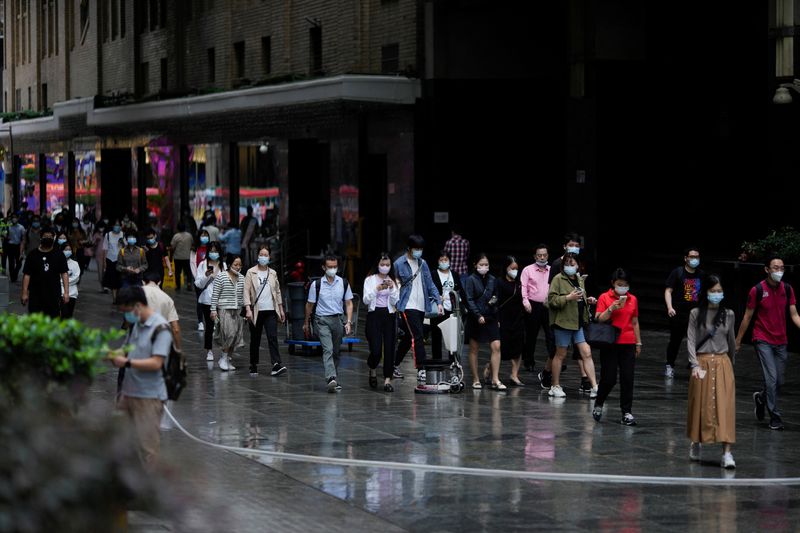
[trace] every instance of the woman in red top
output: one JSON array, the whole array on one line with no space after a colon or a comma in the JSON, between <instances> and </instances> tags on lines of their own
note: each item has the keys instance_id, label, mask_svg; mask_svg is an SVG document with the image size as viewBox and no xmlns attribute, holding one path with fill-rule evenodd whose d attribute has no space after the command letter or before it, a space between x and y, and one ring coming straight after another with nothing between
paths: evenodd
<instances>
[{"instance_id":1,"label":"woman in red top","mask_svg":"<svg viewBox=\"0 0 800 533\"><path fill-rule=\"evenodd\" d=\"M592 415L596 421L600 421L604 402L615 385L618 371L620 376L620 405L622 412L621 424L632 426L637 424L631 412L633 393L635 360L640 354L642 345L638 317L638 300L634 295L629 293L629 275L619 267L612 275L612 288L600 296L596 310L596 319L600 322L610 322L620 333L615 344L603 347L600 351L601 367L601 377Z\"/></svg>"}]
</instances>

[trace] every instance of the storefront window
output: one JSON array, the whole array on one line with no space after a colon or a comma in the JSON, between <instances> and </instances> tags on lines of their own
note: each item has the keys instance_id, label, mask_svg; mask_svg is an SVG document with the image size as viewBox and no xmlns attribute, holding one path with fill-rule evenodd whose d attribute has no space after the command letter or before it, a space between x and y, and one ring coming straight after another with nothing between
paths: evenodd
<instances>
[{"instance_id":1,"label":"storefront window","mask_svg":"<svg viewBox=\"0 0 800 533\"><path fill-rule=\"evenodd\" d=\"M210 144L206 145L188 145L188 175L189 203L192 215L199 226L203 223L203 217L206 212L212 212L216 219L217 223L230 221L230 183L225 170L227 162L223 156L223 144Z\"/></svg>"},{"instance_id":2,"label":"storefront window","mask_svg":"<svg viewBox=\"0 0 800 533\"><path fill-rule=\"evenodd\" d=\"M279 190L277 183L274 160L274 150L267 144L256 143L258 144L240 145L238 150L239 158L239 222L247 215L247 207L252 205L253 215L257 220L262 231L268 235L272 235L277 232L278 214Z\"/></svg>"},{"instance_id":3,"label":"storefront window","mask_svg":"<svg viewBox=\"0 0 800 533\"><path fill-rule=\"evenodd\" d=\"M76 203L75 207L76 215L81 220L85 214L94 212L94 220L100 220L102 216L101 209L101 203L100 184L97 173L96 158L96 151L75 152L75 187Z\"/></svg>"},{"instance_id":4,"label":"storefront window","mask_svg":"<svg viewBox=\"0 0 800 533\"><path fill-rule=\"evenodd\" d=\"M28 209L36 214L40 214L40 188L36 154L25 154L20 156L20 166L18 174L20 177L20 202L27 202Z\"/></svg>"},{"instance_id":5,"label":"storefront window","mask_svg":"<svg viewBox=\"0 0 800 533\"><path fill-rule=\"evenodd\" d=\"M66 174L66 161L63 153L59 153L45 154L46 188L46 204L45 208L47 213L54 215L58 213L64 209L68 208L68 200Z\"/></svg>"},{"instance_id":6,"label":"storefront window","mask_svg":"<svg viewBox=\"0 0 800 533\"><path fill-rule=\"evenodd\" d=\"M159 233L165 230L172 232L175 228L180 201L180 187L178 175L177 147L170 145L150 146L145 148L146 171L146 200L148 220L147 227L152 227Z\"/></svg>"}]
</instances>

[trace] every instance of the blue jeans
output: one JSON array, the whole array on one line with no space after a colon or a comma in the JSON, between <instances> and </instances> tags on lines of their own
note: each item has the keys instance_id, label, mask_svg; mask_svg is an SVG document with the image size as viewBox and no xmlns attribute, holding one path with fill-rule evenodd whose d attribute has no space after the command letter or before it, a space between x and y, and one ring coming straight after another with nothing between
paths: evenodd
<instances>
[{"instance_id":1,"label":"blue jeans","mask_svg":"<svg viewBox=\"0 0 800 533\"><path fill-rule=\"evenodd\" d=\"M788 356L787 351L787 345L775 345L767 343L763 341L755 341L754 344L761 364L764 381L764 388L762 394L766 401L766 405L772 420L781 420L781 415L777 405L778 395L785 380L785 369Z\"/></svg>"},{"instance_id":2,"label":"blue jeans","mask_svg":"<svg viewBox=\"0 0 800 533\"><path fill-rule=\"evenodd\" d=\"M576 330L568 330L552 327L555 339L555 343L557 347L566 348L573 344L577 346L578 344L586 342L584 334L583 328Z\"/></svg>"}]
</instances>

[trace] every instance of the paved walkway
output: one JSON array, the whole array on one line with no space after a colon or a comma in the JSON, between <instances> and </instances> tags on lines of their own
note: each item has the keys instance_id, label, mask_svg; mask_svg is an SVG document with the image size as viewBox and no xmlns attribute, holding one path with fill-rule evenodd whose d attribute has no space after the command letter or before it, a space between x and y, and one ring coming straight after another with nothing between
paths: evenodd
<instances>
[{"instance_id":1,"label":"paved walkway","mask_svg":"<svg viewBox=\"0 0 800 533\"><path fill-rule=\"evenodd\" d=\"M579 379L574 366L563 376L567 399L556 402L546 396L531 373L522 375L528 386L505 393L467 390L464 394L432 396L413 394L413 381L396 381L396 393L390 394L368 388L365 346L343 356L340 373L343 390L337 394L325 393L321 360L311 356L291 356L281 347L288 374L272 379L265 365L257 379L248 376L246 347L235 360L240 370L224 373L206 361L194 313L194 294L175 294L182 320L184 346L190 361L190 386L173 411L189 431L208 441L229 445L337 457L529 471L687 477L718 479L800 477L796 455L800 440L800 366L792 353L782 402L787 426L784 432L771 431L753 419L751 393L759 386L760 372L752 348L746 347L737 359L737 442L733 450L738 467L733 473L719 469L720 446L707 446L701 464L688 462L688 442L684 434L688 371L680 369L674 381L662 377L666 333L644 332L645 349L637 367L634 409L639 425L631 428L618 424L618 390L607 400L604 420L598 424L590 417L591 402L576 392ZM164 433L164 456L186 465L179 474L195 492L186 505L220 508L208 530L221 531L308 531L317 528L334 531L434 531L575 530L718 531L795 530L800 516L799 487L700 487L690 483L668 486L515 480L309 464L239 455L204 447L172 430ZM75 317L97 326L118 326L123 317L110 306L110 295L98 294L95 272L84 279ZM170 526L152 517L131 512L131 531L165 531ZM99 378L94 388L97 401L107 401L114 387L111 374ZM412 373L410 357L403 370Z\"/></svg>"}]
</instances>

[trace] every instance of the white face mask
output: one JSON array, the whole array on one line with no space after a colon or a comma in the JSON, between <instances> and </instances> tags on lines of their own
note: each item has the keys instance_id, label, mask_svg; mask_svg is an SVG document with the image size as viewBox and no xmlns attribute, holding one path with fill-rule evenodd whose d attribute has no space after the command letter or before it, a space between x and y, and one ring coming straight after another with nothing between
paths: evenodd
<instances>
[{"instance_id":1,"label":"white face mask","mask_svg":"<svg viewBox=\"0 0 800 533\"><path fill-rule=\"evenodd\" d=\"M336 268L330 268L325 270L326 276L327 276L331 278L335 277L338 271L338 269Z\"/></svg>"},{"instance_id":2,"label":"white face mask","mask_svg":"<svg viewBox=\"0 0 800 533\"><path fill-rule=\"evenodd\" d=\"M577 267L575 266L565 266L563 270L566 275L572 277L570 276L574 276L577 272Z\"/></svg>"},{"instance_id":3,"label":"white face mask","mask_svg":"<svg viewBox=\"0 0 800 533\"><path fill-rule=\"evenodd\" d=\"M510 277L512 279L516 279L518 274L518 270L516 269L512 270L507 271L508 277Z\"/></svg>"},{"instance_id":4,"label":"white face mask","mask_svg":"<svg viewBox=\"0 0 800 533\"><path fill-rule=\"evenodd\" d=\"M615 286L615 291L618 295L622 296L627 294L629 290L629 286Z\"/></svg>"},{"instance_id":5,"label":"white face mask","mask_svg":"<svg viewBox=\"0 0 800 533\"><path fill-rule=\"evenodd\" d=\"M537 260L536 263L539 267L543 268L547 266L548 264L548 262L544 260Z\"/></svg>"},{"instance_id":6,"label":"white face mask","mask_svg":"<svg viewBox=\"0 0 800 533\"><path fill-rule=\"evenodd\" d=\"M390 272L391 266L379 265L378 269L379 273L383 275L387 275Z\"/></svg>"},{"instance_id":7,"label":"white face mask","mask_svg":"<svg viewBox=\"0 0 800 533\"><path fill-rule=\"evenodd\" d=\"M784 272L783 271L780 271L776 272L771 272L770 275L771 279L776 282L780 282L781 281L784 274Z\"/></svg>"},{"instance_id":8,"label":"white face mask","mask_svg":"<svg viewBox=\"0 0 800 533\"><path fill-rule=\"evenodd\" d=\"M486 275L489 271L489 267L487 266L480 266L482 267L477 267L477 272L481 275Z\"/></svg>"},{"instance_id":9,"label":"white face mask","mask_svg":"<svg viewBox=\"0 0 800 533\"><path fill-rule=\"evenodd\" d=\"M566 250L568 253L579 254L580 252L580 248L578 247L567 247Z\"/></svg>"}]
</instances>

